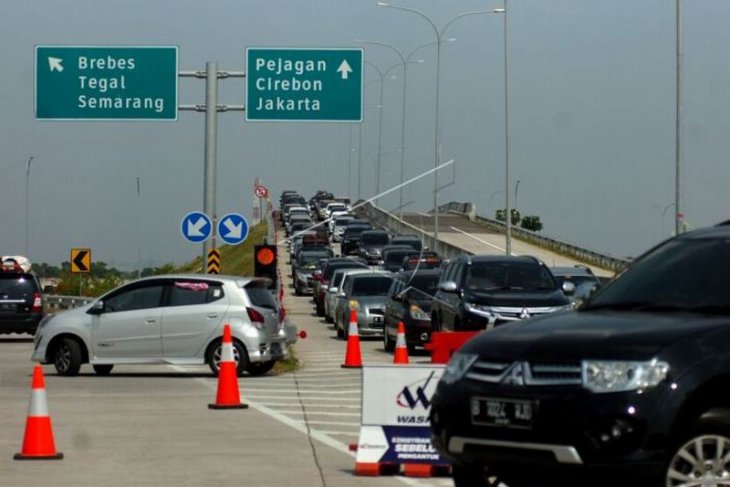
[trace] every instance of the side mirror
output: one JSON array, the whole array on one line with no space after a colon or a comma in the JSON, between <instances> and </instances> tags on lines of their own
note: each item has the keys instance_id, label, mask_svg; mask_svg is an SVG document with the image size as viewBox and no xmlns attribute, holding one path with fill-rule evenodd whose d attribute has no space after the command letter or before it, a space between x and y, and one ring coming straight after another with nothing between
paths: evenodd
<instances>
[{"instance_id":1,"label":"side mirror","mask_svg":"<svg viewBox=\"0 0 730 487\"><path fill-rule=\"evenodd\" d=\"M104 311L104 304L102 300L97 300L92 306L89 310L88 313L94 315L99 315L103 313Z\"/></svg>"},{"instance_id":2,"label":"side mirror","mask_svg":"<svg viewBox=\"0 0 730 487\"><path fill-rule=\"evenodd\" d=\"M458 292L458 288L457 284L453 281L447 281L440 283L438 287L441 291L450 293L454 293Z\"/></svg>"},{"instance_id":3,"label":"side mirror","mask_svg":"<svg viewBox=\"0 0 730 487\"><path fill-rule=\"evenodd\" d=\"M333 294L336 293L338 288L336 287L330 287L328 290L328 292Z\"/></svg>"},{"instance_id":4,"label":"side mirror","mask_svg":"<svg viewBox=\"0 0 730 487\"><path fill-rule=\"evenodd\" d=\"M343 290L342 292L338 293L337 296L339 298L346 298L346 294Z\"/></svg>"},{"instance_id":5,"label":"side mirror","mask_svg":"<svg viewBox=\"0 0 730 487\"><path fill-rule=\"evenodd\" d=\"M567 296L573 296L576 290L576 287L574 283L569 281L564 281L562 285L562 289L563 293Z\"/></svg>"}]
</instances>

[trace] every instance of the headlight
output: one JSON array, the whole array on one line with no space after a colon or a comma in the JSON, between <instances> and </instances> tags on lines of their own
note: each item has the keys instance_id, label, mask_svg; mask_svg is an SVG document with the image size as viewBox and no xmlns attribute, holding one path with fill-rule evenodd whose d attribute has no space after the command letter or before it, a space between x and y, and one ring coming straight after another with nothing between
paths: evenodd
<instances>
[{"instance_id":1,"label":"headlight","mask_svg":"<svg viewBox=\"0 0 730 487\"><path fill-rule=\"evenodd\" d=\"M415 320L430 320L430 316L425 312L418 306L416 305L412 305L409 310L412 318Z\"/></svg>"},{"instance_id":2,"label":"headlight","mask_svg":"<svg viewBox=\"0 0 730 487\"><path fill-rule=\"evenodd\" d=\"M582 363L584 387L596 393L623 392L654 387L666 378L669 370L669 365L665 362L654 360L646 362L628 361L601 361L587 360Z\"/></svg>"},{"instance_id":3,"label":"headlight","mask_svg":"<svg viewBox=\"0 0 730 487\"><path fill-rule=\"evenodd\" d=\"M349 304L350 311L351 310L359 310L360 306L358 301L356 300L350 300L348 304Z\"/></svg>"},{"instance_id":4,"label":"headlight","mask_svg":"<svg viewBox=\"0 0 730 487\"><path fill-rule=\"evenodd\" d=\"M442 376L441 381L446 384L452 384L462 378L470 368L475 361L477 360L478 356L473 354L455 353L450 360Z\"/></svg>"}]
</instances>

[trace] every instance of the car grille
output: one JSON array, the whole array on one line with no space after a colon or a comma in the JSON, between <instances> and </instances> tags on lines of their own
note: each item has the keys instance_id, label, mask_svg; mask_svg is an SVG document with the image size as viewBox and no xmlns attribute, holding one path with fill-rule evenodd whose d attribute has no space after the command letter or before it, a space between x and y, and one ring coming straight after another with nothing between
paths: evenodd
<instances>
[{"instance_id":1,"label":"car grille","mask_svg":"<svg viewBox=\"0 0 730 487\"><path fill-rule=\"evenodd\" d=\"M382 308L368 308L368 313L372 315L375 315L384 316L384 309Z\"/></svg>"},{"instance_id":2,"label":"car grille","mask_svg":"<svg viewBox=\"0 0 730 487\"><path fill-rule=\"evenodd\" d=\"M582 385L582 367L580 362L529 362L525 361L501 362L482 360L477 360L466 374L466 378L484 383L497 383L508 382L512 385L540 386L555 385Z\"/></svg>"}]
</instances>

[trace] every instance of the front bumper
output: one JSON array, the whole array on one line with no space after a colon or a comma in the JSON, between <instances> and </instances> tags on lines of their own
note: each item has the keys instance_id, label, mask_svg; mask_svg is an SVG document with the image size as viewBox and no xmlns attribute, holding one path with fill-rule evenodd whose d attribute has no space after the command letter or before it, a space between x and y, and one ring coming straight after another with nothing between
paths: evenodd
<instances>
[{"instance_id":1,"label":"front bumper","mask_svg":"<svg viewBox=\"0 0 730 487\"><path fill-rule=\"evenodd\" d=\"M587 472L595 470L636 469L637 474L654 475L661 471L666 458L659 445L665 444L660 432L650 430L662 393L657 388L643 393L631 392L604 394L591 393L579 386L521 387L484 383L464 378L451 385L440 383L432 401L431 419L432 439L435 448L445 457L457 464L488 464L498 468L521 468L538 466L556 470ZM531 401L535 412L531 429L480 425L472 422L472 398L509 399Z\"/></svg>"}]
</instances>

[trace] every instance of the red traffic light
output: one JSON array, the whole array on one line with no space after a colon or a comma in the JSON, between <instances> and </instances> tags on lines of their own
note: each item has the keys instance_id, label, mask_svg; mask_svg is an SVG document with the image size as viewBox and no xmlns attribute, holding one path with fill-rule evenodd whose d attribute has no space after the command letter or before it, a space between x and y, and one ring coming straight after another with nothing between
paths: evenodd
<instances>
[{"instance_id":1,"label":"red traffic light","mask_svg":"<svg viewBox=\"0 0 730 487\"><path fill-rule=\"evenodd\" d=\"M256 261L260 264L266 266L271 265L274 261L276 256L274 252L271 248L267 247L263 247L258 249L256 253Z\"/></svg>"}]
</instances>

